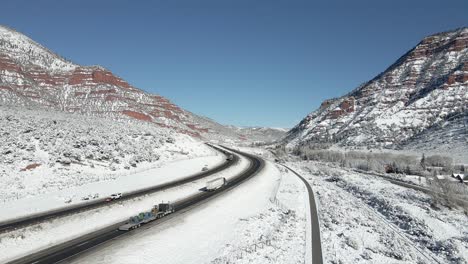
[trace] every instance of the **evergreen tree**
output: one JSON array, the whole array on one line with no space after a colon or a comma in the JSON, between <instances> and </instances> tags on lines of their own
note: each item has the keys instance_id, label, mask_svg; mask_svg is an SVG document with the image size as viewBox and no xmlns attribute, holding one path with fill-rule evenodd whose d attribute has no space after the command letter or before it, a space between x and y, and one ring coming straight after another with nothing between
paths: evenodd
<instances>
[{"instance_id":1,"label":"evergreen tree","mask_svg":"<svg viewBox=\"0 0 468 264\"><path fill-rule=\"evenodd\" d=\"M420 163L420 164L424 171L425 169L426 171L426 160L425 155L423 152L422 157Z\"/></svg>"}]
</instances>

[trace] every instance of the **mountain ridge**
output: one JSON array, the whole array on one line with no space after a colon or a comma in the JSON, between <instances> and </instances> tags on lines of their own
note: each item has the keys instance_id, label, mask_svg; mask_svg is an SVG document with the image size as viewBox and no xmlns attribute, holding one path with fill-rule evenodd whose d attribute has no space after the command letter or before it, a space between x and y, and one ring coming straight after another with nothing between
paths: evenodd
<instances>
[{"instance_id":1,"label":"mountain ridge","mask_svg":"<svg viewBox=\"0 0 468 264\"><path fill-rule=\"evenodd\" d=\"M365 147L390 148L397 147L399 143L408 142L415 136L437 123L444 122L450 114L467 112L468 98L467 94L468 68L468 27L430 35L426 37L392 64L385 70L369 81L364 83L343 96L323 101L319 108L309 114L297 125L287 133L282 142L291 147L303 144L336 145L351 147Z\"/></svg>"},{"instance_id":2,"label":"mountain ridge","mask_svg":"<svg viewBox=\"0 0 468 264\"><path fill-rule=\"evenodd\" d=\"M220 132L224 133L227 137L237 140L241 140L241 136L221 125L211 119L199 116L181 108L162 96L144 91L135 87L106 68L98 65L82 66L74 63L57 54L23 34L6 26L0 26L0 103L28 106L40 106L66 112L76 112L89 115L96 115L115 118L130 118L153 123L158 126L169 128L194 137L208 139L221 139Z\"/></svg>"}]
</instances>

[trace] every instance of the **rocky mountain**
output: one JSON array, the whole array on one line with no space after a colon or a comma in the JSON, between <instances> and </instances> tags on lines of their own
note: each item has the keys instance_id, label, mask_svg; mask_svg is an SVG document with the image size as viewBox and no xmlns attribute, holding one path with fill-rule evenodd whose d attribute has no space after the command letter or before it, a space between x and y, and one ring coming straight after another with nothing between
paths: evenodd
<instances>
[{"instance_id":1,"label":"rocky mountain","mask_svg":"<svg viewBox=\"0 0 468 264\"><path fill-rule=\"evenodd\" d=\"M291 146L302 144L336 145L344 147L375 147L396 148L411 145L413 140L429 139L426 134L438 127L453 127L450 122L462 122L467 119L453 118L457 116L464 116L468 110L468 27L437 34L426 37L415 47L405 54L381 74L342 97L324 101L318 109L311 113L295 127L287 133L284 142Z\"/></svg>"},{"instance_id":2,"label":"rocky mountain","mask_svg":"<svg viewBox=\"0 0 468 264\"><path fill-rule=\"evenodd\" d=\"M209 139L220 139L227 137L236 140L242 140L242 137L230 129L207 118L196 115L179 107L160 95L150 94L135 87L103 67L97 66L81 66L66 60L22 34L6 27L0 26L0 104L22 106L40 106L66 112L82 113L88 115L135 119L152 123L161 127L166 127L194 137Z\"/></svg>"},{"instance_id":3,"label":"rocky mountain","mask_svg":"<svg viewBox=\"0 0 468 264\"><path fill-rule=\"evenodd\" d=\"M282 138L287 133L288 129L281 128L259 127L243 127L229 126L232 130L237 132L242 139L256 142L267 143L276 141Z\"/></svg>"},{"instance_id":4,"label":"rocky mountain","mask_svg":"<svg viewBox=\"0 0 468 264\"><path fill-rule=\"evenodd\" d=\"M432 126L415 136L411 140L402 143L397 146L400 149L409 150L415 152L423 152L429 154L438 154L453 157L455 162L462 164L468 164L468 110L463 113L457 114L452 116L443 122L440 122Z\"/></svg>"}]
</instances>

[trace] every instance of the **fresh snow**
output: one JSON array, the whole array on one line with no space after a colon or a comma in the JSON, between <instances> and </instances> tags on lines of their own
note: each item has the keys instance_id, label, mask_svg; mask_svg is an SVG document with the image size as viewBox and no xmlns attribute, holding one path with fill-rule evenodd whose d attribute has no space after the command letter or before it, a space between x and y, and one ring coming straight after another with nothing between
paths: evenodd
<instances>
[{"instance_id":1,"label":"fresh snow","mask_svg":"<svg viewBox=\"0 0 468 264\"><path fill-rule=\"evenodd\" d=\"M199 172L205 164L210 168L218 165L225 161L224 155L219 154L214 156L201 157L187 160L183 160L169 163L160 168L154 168L139 172L112 180L97 182L40 195L35 196L0 204L0 211L3 213L0 216L0 222L33 214L38 212L42 212L65 207L72 205L86 203L82 198L88 197L92 200L94 195L98 198L104 198L109 196L114 193L126 193L165 183L189 176Z\"/></svg>"},{"instance_id":2,"label":"fresh snow","mask_svg":"<svg viewBox=\"0 0 468 264\"><path fill-rule=\"evenodd\" d=\"M316 162L294 162L290 164L299 169L303 175L307 175L321 205L319 213L321 223L322 243L322 249L327 263L468 263L468 237L467 216L460 210L443 208L436 210L431 207L431 197L421 192L395 185L383 179L373 176L349 171Z\"/></svg>"},{"instance_id":3,"label":"fresh snow","mask_svg":"<svg viewBox=\"0 0 468 264\"><path fill-rule=\"evenodd\" d=\"M160 128L147 123L107 119L76 114L63 113L36 108L31 109L0 105L0 133L2 137L0 144L0 186L7 186L0 190L0 201L6 202L53 192L96 182L108 182L161 166L169 162L173 161L214 155L215 151L199 141L188 136L176 133L168 129ZM34 165L39 167L27 168Z\"/></svg>"},{"instance_id":4,"label":"fresh snow","mask_svg":"<svg viewBox=\"0 0 468 264\"><path fill-rule=\"evenodd\" d=\"M47 49L26 36L9 28L0 25L0 52L7 54L13 55L14 58L22 63L29 64L43 68L47 68L57 72L69 71L75 69L76 65L51 52Z\"/></svg>"},{"instance_id":5,"label":"fresh snow","mask_svg":"<svg viewBox=\"0 0 468 264\"><path fill-rule=\"evenodd\" d=\"M68 241L72 239L122 221L142 211L148 210L154 205L163 201L173 201L184 198L197 192L204 187L207 181L219 177L225 177L228 179L233 176L246 169L249 163L244 157L237 164L221 172L190 183L130 200L124 201L95 209L63 217L39 224L29 226L23 229L15 230L0 234L0 263L5 261L14 259L45 248ZM191 163L180 163L175 165L180 165L171 167L171 173L176 177L183 176L179 173L187 172L183 165L188 165ZM193 163L190 167L198 172L200 168ZM83 189L82 193L87 193Z\"/></svg>"},{"instance_id":6,"label":"fresh snow","mask_svg":"<svg viewBox=\"0 0 468 264\"><path fill-rule=\"evenodd\" d=\"M64 263L124 263L128 264L155 261L163 263L303 263L305 248L305 221L303 196L305 191L301 182L293 175L285 173L281 174L273 164L267 163L265 170L258 175L231 191L190 210L168 221L147 229L142 229L113 241L96 251L87 252L83 257ZM273 203L275 195L279 202ZM286 210L293 210L286 215Z\"/></svg>"},{"instance_id":7,"label":"fresh snow","mask_svg":"<svg viewBox=\"0 0 468 264\"><path fill-rule=\"evenodd\" d=\"M467 112L466 107L468 100L468 82L463 77L467 75L466 66L468 55L468 49L465 44L468 28L461 28L426 38L412 50L407 53L386 70L374 78L344 96L324 101L321 106L306 117L283 138L282 143L292 148L306 144L338 145L351 148L356 147L401 149L401 145L411 144L418 135L452 120L453 115ZM434 142L428 145L438 151L440 146L458 147L458 143L447 140L445 144L441 145Z\"/></svg>"}]
</instances>

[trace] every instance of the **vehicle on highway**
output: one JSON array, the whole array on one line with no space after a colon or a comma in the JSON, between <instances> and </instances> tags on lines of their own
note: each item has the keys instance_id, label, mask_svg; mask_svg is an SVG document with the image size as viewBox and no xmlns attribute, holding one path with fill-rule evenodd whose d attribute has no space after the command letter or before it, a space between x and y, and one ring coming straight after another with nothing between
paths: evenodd
<instances>
[{"instance_id":1,"label":"vehicle on highway","mask_svg":"<svg viewBox=\"0 0 468 264\"><path fill-rule=\"evenodd\" d=\"M96 199L99 198L99 194L97 193L93 195L90 194L81 198L81 200L87 201L92 199Z\"/></svg>"},{"instance_id":2,"label":"vehicle on highway","mask_svg":"<svg viewBox=\"0 0 468 264\"><path fill-rule=\"evenodd\" d=\"M234 159L234 157L231 153L226 159L226 160L230 161Z\"/></svg>"},{"instance_id":3,"label":"vehicle on highway","mask_svg":"<svg viewBox=\"0 0 468 264\"><path fill-rule=\"evenodd\" d=\"M213 191L220 188L225 185L227 181L226 180L224 177L219 177L221 178L218 178L211 180L206 183L206 190L209 191Z\"/></svg>"},{"instance_id":4,"label":"vehicle on highway","mask_svg":"<svg viewBox=\"0 0 468 264\"><path fill-rule=\"evenodd\" d=\"M165 216L175 211L171 203L161 203L157 205L156 205L148 212L142 212L139 214L135 216L130 217L127 223L119 227L120 232L121 231L127 231L138 228L143 224L145 224Z\"/></svg>"},{"instance_id":5,"label":"vehicle on highway","mask_svg":"<svg viewBox=\"0 0 468 264\"><path fill-rule=\"evenodd\" d=\"M105 200L107 201L111 201L119 199L122 197L122 193L114 193L116 194L112 194Z\"/></svg>"},{"instance_id":6,"label":"vehicle on highway","mask_svg":"<svg viewBox=\"0 0 468 264\"><path fill-rule=\"evenodd\" d=\"M208 167L206 164L202 169L201 171L203 172L204 171L208 171Z\"/></svg>"}]
</instances>

